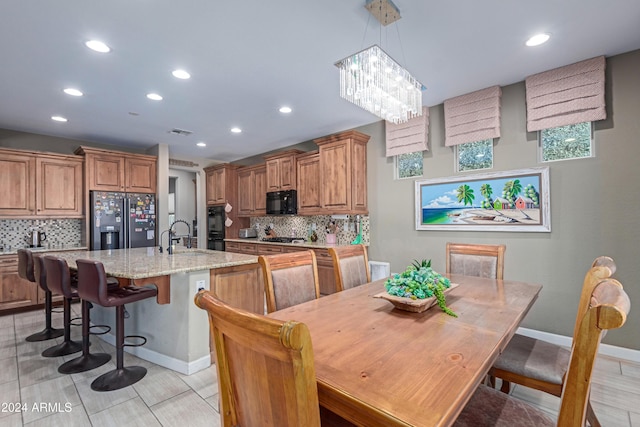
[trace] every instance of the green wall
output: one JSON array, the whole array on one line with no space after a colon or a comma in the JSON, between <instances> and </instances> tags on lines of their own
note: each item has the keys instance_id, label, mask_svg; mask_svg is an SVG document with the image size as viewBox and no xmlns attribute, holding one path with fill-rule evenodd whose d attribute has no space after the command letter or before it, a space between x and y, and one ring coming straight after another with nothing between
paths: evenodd
<instances>
[{"instance_id":1,"label":"green wall","mask_svg":"<svg viewBox=\"0 0 640 427\"><path fill-rule=\"evenodd\" d=\"M625 326L608 334L603 342L618 346L640 350L640 227L640 197L638 189L640 181L640 102L640 50L607 59L607 107L608 119L595 124L595 158L547 163L550 170L551 233L415 231L414 179L394 180L394 159L385 157L384 122L378 122L357 129L372 136L368 146L368 183L371 230L370 259L390 261L393 272L401 271L414 259L431 258L435 269L445 271L445 242L504 243L508 247L505 256L505 279L540 283L544 286L541 294L522 326L533 329L568 336L572 335L578 301L584 275L596 256L609 255L615 260L618 270L614 277L621 281L632 301L632 311ZM502 87L501 136L494 145L494 171L544 166L537 161L537 134L526 132L525 86L523 82ZM444 125L443 104L430 108L429 150L424 157L424 179L454 176L454 150L444 146Z\"/></svg>"}]
</instances>

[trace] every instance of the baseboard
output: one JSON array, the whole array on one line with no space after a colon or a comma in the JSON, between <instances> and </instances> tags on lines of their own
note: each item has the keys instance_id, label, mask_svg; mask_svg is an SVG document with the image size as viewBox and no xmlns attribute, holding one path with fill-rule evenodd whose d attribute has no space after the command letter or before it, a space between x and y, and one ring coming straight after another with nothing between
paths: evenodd
<instances>
[{"instance_id":1,"label":"baseboard","mask_svg":"<svg viewBox=\"0 0 640 427\"><path fill-rule=\"evenodd\" d=\"M161 354L143 347L125 347L125 352L129 353L140 358L158 365L186 375L190 375L207 368L211 365L211 359L209 354L201 358L191 362L187 362ZM109 334L105 334L98 337L106 342L114 346L115 346L115 337Z\"/></svg>"},{"instance_id":2,"label":"baseboard","mask_svg":"<svg viewBox=\"0 0 640 427\"><path fill-rule=\"evenodd\" d=\"M572 338L560 335L520 327L517 331L519 334L533 338L543 340L555 344L567 347L571 347ZM640 351L606 344L600 344L599 349L599 354L610 356L638 363L640 363Z\"/></svg>"}]
</instances>

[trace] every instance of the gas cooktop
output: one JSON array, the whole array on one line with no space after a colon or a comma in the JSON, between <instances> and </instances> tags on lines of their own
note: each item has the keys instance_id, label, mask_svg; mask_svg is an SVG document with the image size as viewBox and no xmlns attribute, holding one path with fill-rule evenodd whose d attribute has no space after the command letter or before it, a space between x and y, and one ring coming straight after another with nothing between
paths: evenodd
<instances>
[{"instance_id":1,"label":"gas cooktop","mask_svg":"<svg viewBox=\"0 0 640 427\"><path fill-rule=\"evenodd\" d=\"M281 243L300 243L304 242L304 239L300 238L290 237L265 237L267 238L262 238L261 240L266 242Z\"/></svg>"}]
</instances>

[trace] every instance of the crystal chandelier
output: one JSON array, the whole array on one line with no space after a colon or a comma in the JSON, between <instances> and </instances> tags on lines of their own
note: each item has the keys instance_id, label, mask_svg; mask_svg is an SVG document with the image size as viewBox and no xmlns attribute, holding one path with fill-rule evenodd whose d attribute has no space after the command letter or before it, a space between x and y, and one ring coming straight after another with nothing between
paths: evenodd
<instances>
[{"instance_id":1,"label":"crystal chandelier","mask_svg":"<svg viewBox=\"0 0 640 427\"><path fill-rule=\"evenodd\" d=\"M385 120L395 123L406 122L412 118L422 115L422 95L423 85L414 78L406 69L401 66L376 44L366 49L351 55L335 64L340 70L340 96L345 99L374 114ZM391 0L367 0L365 7L384 27L400 19L400 12Z\"/></svg>"}]
</instances>

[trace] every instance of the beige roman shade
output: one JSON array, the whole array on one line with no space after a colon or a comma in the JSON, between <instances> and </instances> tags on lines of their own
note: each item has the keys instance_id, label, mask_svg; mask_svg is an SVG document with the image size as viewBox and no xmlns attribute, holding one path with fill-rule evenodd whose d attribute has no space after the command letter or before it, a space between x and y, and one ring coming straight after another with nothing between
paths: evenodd
<instances>
[{"instance_id":1,"label":"beige roman shade","mask_svg":"<svg viewBox=\"0 0 640 427\"><path fill-rule=\"evenodd\" d=\"M445 145L450 146L500 137L500 111L501 89L498 85L446 100L444 104L445 122Z\"/></svg>"},{"instance_id":2,"label":"beige roman shade","mask_svg":"<svg viewBox=\"0 0 640 427\"><path fill-rule=\"evenodd\" d=\"M606 114L604 90L605 86L605 56L598 57L530 76L526 80L527 128L530 132L567 125L606 119Z\"/></svg>"},{"instance_id":3,"label":"beige roman shade","mask_svg":"<svg viewBox=\"0 0 640 427\"><path fill-rule=\"evenodd\" d=\"M428 107L422 107L422 115L409 120L404 123L395 124L386 120L386 155L387 157L414 152L428 150L428 143L429 111Z\"/></svg>"}]
</instances>

